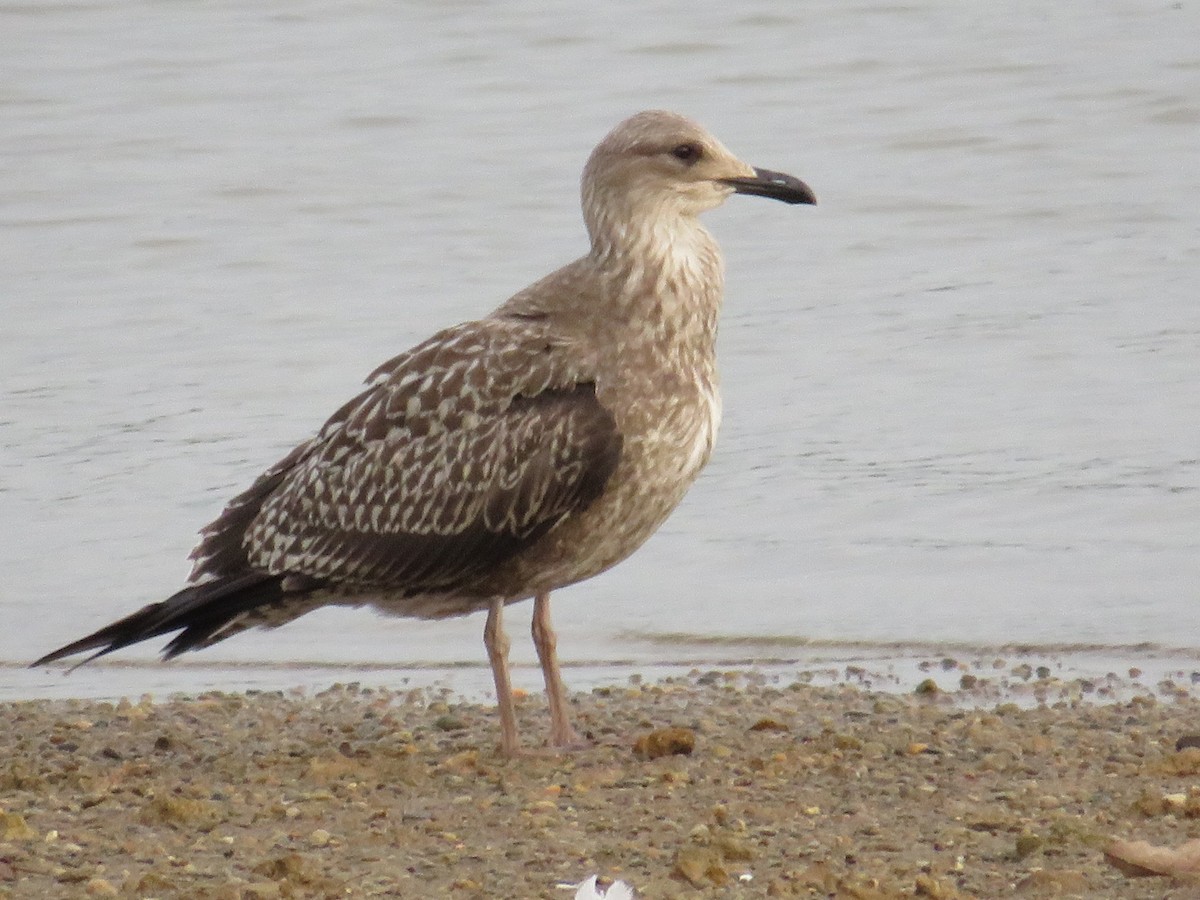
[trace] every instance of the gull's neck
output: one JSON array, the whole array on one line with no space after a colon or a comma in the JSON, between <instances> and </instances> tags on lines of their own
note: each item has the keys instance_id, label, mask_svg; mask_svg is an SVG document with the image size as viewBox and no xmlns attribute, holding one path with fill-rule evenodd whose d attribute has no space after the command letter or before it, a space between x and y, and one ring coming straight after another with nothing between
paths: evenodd
<instances>
[{"instance_id":1,"label":"gull's neck","mask_svg":"<svg viewBox=\"0 0 1200 900\"><path fill-rule=\"evenodd\" d=\"M625 318L655 326L661 340L689 344L702 353L712 353L723 292L723 261L715 240L694 215L684 215L666 206L630 211L623 216L611 204L595 215L587 216L591 248L588 259L609 286L607 301Z\"/></svg>"}]
</instances>

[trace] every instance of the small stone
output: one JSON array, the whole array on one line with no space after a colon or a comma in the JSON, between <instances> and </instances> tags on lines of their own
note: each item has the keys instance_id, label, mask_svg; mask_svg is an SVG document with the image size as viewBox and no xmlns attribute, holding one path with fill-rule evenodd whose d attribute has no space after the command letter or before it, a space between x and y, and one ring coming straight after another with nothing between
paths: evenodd
<instances>
[{"instance_id":1,"label":"small stone","mask_svg":"<svg viewBox=\"0 0 1200 900\"><path fill-rule=\"evenodd\" d=\"M822 861L810 864L805 870L790 873L790 880L794 881L799 887L814 888L833 897L838 889L839 880L828 863Z\"/></svg>"},{"instance_id":2,"label":"small stone","mask_svg":"<svg viewBox=\"0 0 1200 900\"><path fill-rule=\"evenodd\" d=\"M328 845L331 840L331 835L326 829L315 829L309 836L309 843L317 847L323 847Z\"/></svg>"},{"instance_id":3,"label":"small stone","mask_svg":"<svg viewBox=\"0 0 1200 900\"><path fill-rule=\"evenodd\" d=\"M729 880L729 876L718 854L711 849L691 846L682 848L676 856L673 874L686 880L694 887L701 888L711 885L723 885Z\"/></svg>"},{"instance_id":4,"label":"small stone","mask_svg":"<svg viewBox=\"0 0 1200 900\"><path fill-rule=\"evenodd\" d=\"M1189 746L1178 751L1174 754L1166 757L1162 760L1158 767L1163 774L1187 777L1200 775L1200 747Z\"/></svg>"},{"instance_id":5,"label":"small stone","mask_svg":"<svg viewBox=\"0 0 1200 900\"><path fill-rule=\"evenodd\" d=\"M241 886L238 895L243 900L276 900L282 896L281 886L273 882L256 882Z\"/></svg>"},{"instance_id":6,"label":"small stone","mask_svg":"<svg viewBox=\"0 0 1200 900\"><path fill-rule=\"evenodd\" d=\"M1133 804L1133 808L1142 815L1148 817L1154 817L1166 814L1170 810L1162 795L1145 789Z\"/></svg>"},{"instance_id":7,"label":"small stone","mask_svg":"<svg viewBox=\"0 0 1200 900\"><path fill-rule=\"evenodd\" d=\"M1044 839L1034 833L1028 832L1024 832L1016 837L1014 852L1015 858L1019 860L1025 858L1041 849L1044 844Z\"/></svg>"},{"instance_id":8,"label":"small stone","mask_svg":"<svg viewBox=\"0 0 1200 900\"><path fill-rule=\"evenodd\" d=\"M1171 793L1163 796L1164 807L1169 811L1173 813L1177 813L1183 810L1187 803L1188 797L1186 793Z\"/></svg>"},{"instance_id":9,"label":"small stone","mask_svg":"<svg viewBox=\"0 0 1200 900\"><path fill-rule=\"evenodd\" d=\"M9 841L25 841L38 839L39 835L26 821L23 816L15 813L8 813L0 810L0 840Z\"/></svg>"},{"instance_id":10,"label":"small stone","mask_svg":"<svg viewBox=\"0 0 1200 900\"><path fill-rule=\"evenodd\" d=\"M110 882L107 879L96 877L90 879L85 886L85 890L88 896L101 897L115 897L119 895L118 889Z\"/></svg>"},{"instance_id":11,"label":"small stone","mask_svg":"<svg viewBox=\"0 0 1200 900\"><path fill-rule=\"evenodd\" d=\"M1040 869L1032 872L1017 884L1018 893L1040 897L1087 896L1091 895L1089 881L1081 872L1070 870L1060 870Z\"/></svg>"},{"instance_id":12,"label":"small stone","mask_svg":"<svg viewBox=\"0 0 1200 900\"><path fill-rule=\"evenodd\" d=\"M788 726L772 718L765 717L754 723L749 729L751 731L763 731L786 732L790 730Z\"/></svg>"},{"instance_id":13,"label":"small stone","mask_svg":"<svg viewBox=\"0 0 1200 900\"><path fill-rule=\"evenodd\" d=\"M730 835L721 835L714 844L725 861L747 861L752 859L754 855L750 845L745 841Z\"/></svg>"},{"instance_id":14,"label":"small stone","mask_svg":"<svg viewBox=\"0 0 1200 900\"><path fill-rule=\"evenodd\" d=\"M931 898L931 900L950 900L959 896L957 891L952 887L928 874L921 874L915 879L914 896Z\"/></svg>"},{"instance_id":15,"label":"small stone","mask_svg":"<svg viewBox=\"0 0 1200 900\"><path fill-rule=\"evenodd\" d=\"M252 871L257 874L276 882L284 880L302 883L307 883L315 880L315 874L309 867L302 856L296 852L264 860L253 867Z\"/></svg>"},{"instance_id":16,"label":"small stone","mask_svg":"<svg viewBox=\"0 0 1200 900\"><path fill-rule=\"evenodd\" d=\"M207 831L215 827L220 818L219 806L211 802L172 795L162 795L154 798L144 805L138 817L140 822L147 825L164 824L182 826Z\"/></svg>"},{"instance_id":17,"label":"small stone","mask_svg":"<svg viewBox=\"0 0 1200 900\"><path fill-rule=\"evenodd\" d=\"M914 693L920 696L932 696L940 693L940 689L934 679L930 678L926 678L919 683L916 687Z\"/></svg>"},{"instance_id":18,"label":"small stone","mask_svg":"<svg viewBox=\"0 0 1200 900\"><path fill-rule=\"evenodd\" d=\"M649 732L638 738L634 745L634 754L647 759L653 759L669 755L689 755L693 752L695 744L695 733L689 729L680 727L668 727Z\"/></svg>"}]
</instances>

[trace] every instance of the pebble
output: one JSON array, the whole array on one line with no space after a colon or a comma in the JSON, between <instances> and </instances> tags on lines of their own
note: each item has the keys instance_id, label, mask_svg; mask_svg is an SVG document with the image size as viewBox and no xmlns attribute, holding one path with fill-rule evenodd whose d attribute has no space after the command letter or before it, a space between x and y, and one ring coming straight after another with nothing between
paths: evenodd
<instances>
[{"instance_id":1,"label":"pebble","mask_svg":"<svg viewBox=\"0 0 1200 900\"><path fill-rule=\"evenodd\" d=\"M120 895L161 898L345 896L558 896L553 886L603 870L633 885L640 900L698 896L989 897L1062 895L1101 900L1161 900L1165 887L1154 879L1129 879L1105 864L1098 849L1110 837L1138 838L1169 847L1200 810L1200 747L1180 740L1196 733L1200 704L1189 695L1162 702L1143 694L1094 706L1051 678L1040 707L1031 694L1002 693L1002 674L970 695L946 689L935 699L808 683L783 684L720 672L700 684L695 677L571 697L577 728L596 736L593 745L565 756L537 751L513 760L497 756L494 711L426 692L358 686L309 695L275 692L108 704L75 700L0 705L0 896L58 897L114 886ZM548 721L543 700L532 694L518 706L522 735L536 736ZM692 752L630 753L632 739L658 733L658 749L678 746L661 734L677 727ZM964 663L931 666L960 680ZM451 716L464 728L434 728L438 716Z\"/></svg>"},{"instance_id":2,"label":"pebble","mask_svg":"<svg viewBox=\"0 0 1200 900\"><path fill-rule=\"evenodd\" d=\"M640 736L635 742L633 748L636 755L649 759L653 759L670 755L687 755L692 753L695 747L695 734L691 729L679 727L668 727L654 730Z\"/></svg>"}]
</instances>

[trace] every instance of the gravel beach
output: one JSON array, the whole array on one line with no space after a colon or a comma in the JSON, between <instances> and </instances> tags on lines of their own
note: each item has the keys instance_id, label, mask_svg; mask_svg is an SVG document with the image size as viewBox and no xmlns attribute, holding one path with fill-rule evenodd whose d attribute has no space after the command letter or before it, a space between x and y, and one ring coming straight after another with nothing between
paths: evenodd
<instances>
[{"instance_id":1,"label":"gravel beach","mask_svg":"<svg viewBox=\"0 0 1200 900\"><path fill-rule=\"evenodd\" d=\"M638 680L571 696L573 718L593 744L563 756L536 750L512 760L498 755L495 709L431 689L400 691L341 684L321 692L216 693L135 701L43 700L0 704L0 897L270 898L339 897L573 898L571 884L595 873L631 883L640 898L698 897L975 898L1009 897L1180 898L1200 896L1200 886L1181 877L1127 875L1105 859L1105 848L1117 838L1176 848L1200 832L1200 750L1187 746L1200 731L1200 704L1187 686L1164 683L1125 695L1093 682L1059 683L1043 672L1020 672L1004 690L948 660L912 693L878 693L849 682L825 687L738 671L709 671L647 685ZM543 697L530 693L519 698L520 725L527 742L543 736L548 720Z\"/></svg>"}]
</instances>

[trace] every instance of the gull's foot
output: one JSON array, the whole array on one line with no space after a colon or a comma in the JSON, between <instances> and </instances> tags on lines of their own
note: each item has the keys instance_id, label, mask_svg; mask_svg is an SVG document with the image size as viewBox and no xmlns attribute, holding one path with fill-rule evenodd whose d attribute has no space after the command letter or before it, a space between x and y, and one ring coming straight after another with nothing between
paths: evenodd
<instances>
[{"instance_id":1,"label":"gull's foot","mask_svg":"<svg viewBox=\"0 0 1200 900\"><path fill-rule=\"evenodd\" d=\"M501 744L497 749L498 755L509 758L536 758L541 759L566 755L591 749L598 746L597 742L572 730L566 735L551 735L548 745L537 747L526 747L520 746L506 747Z\"/></svg>"},{"instance_id":2,"label":"gull's foot","mask_svg":"<svg viewBox=\"0 0 1200 900\"><path fill-rule=\"evenodd\" d=\"M566 733L551 733L549 750L560 753L567 753L576 752L593 748L597 744L593 740L580 734L573 729L569 729Z\"/></svg>"}]
</instances>

